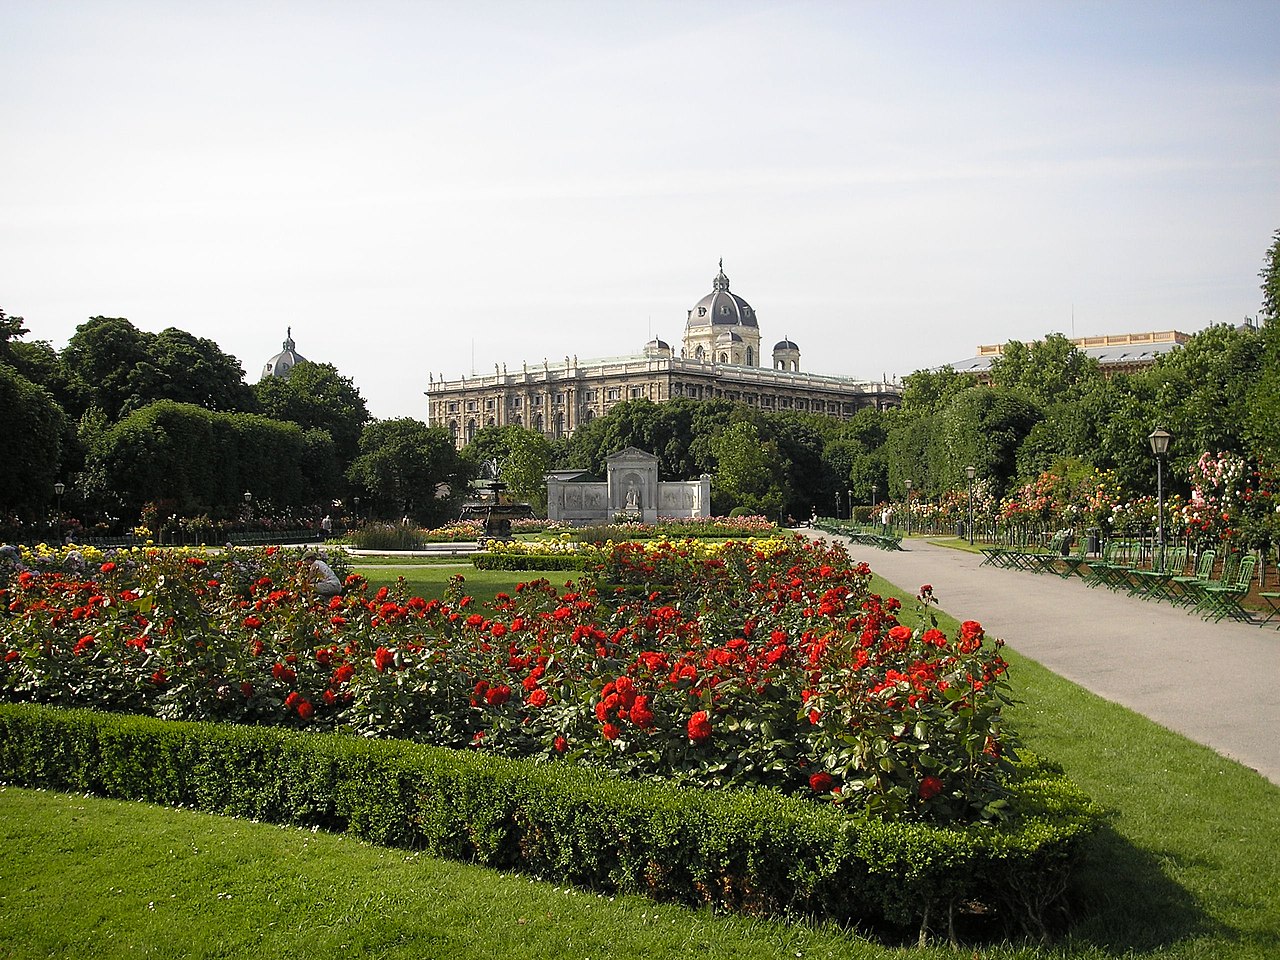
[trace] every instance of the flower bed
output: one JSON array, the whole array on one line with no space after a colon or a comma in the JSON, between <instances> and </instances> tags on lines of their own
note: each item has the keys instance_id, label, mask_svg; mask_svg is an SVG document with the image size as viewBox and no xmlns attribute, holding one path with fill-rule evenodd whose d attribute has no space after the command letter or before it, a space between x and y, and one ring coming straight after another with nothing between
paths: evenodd
<instances>
[{"instance_id":1,"label":"flower bed","mask_svg":"<svg viewBox=\"0 0 1280 960\"><path fill-rule=\"evenodd\" d=\"M361 817L400 822L404 796L450 808L513 792L493 779L533 784L535 797L501 807L505 843L541 850L566 876L700 902L773 910L795 905L837 917L920 918L939 904L1027 888L1031 875L1049 883L1028 915L1040 917L1053 901L1095 817L1087 801L1039 765L1019 766L1000 718L1007 694L1000 648L971 621L953 638L927 624L912 631L896 621L897 604L868 592L869 571L836 548L795 537L745 542L623 543L596 550L598 570L559 588L542 579L478 604L455 577L442 603L369 588L352 574L344 596L317 597L299 552L160 550L27 554L6 595L8 618L0 622L0 699L144 714L171 720L213 720L414 740L440 748L421 794L413 775L387 795L386 776L360 761L342 771L306 760L271 784L238 774L255 796L284 789L309 812L337 802L310 794L315 777L358 780L331 790L357 799ZM663 791L684 788L737 788L692 840L733 854L709 880L662 873L671 851L640 846L625 876L564 863L597 828L636 817L640 834L667 844L670 816L688 802ZM835 857L830 877L818 862L766 869L794 827L805 836L805 857ZM200 726L211 746L184 746L188 760L213 749L212 770L243 756L237 733L211 734ZM596 785L558 794L550 785L592 769L595 785L630 781L625 791ZM486 753L527 766L485 768L438 759ZM281 732L255 734L292 756L310 750ZM99 733L87 731L72 756L99 755ZM759 821L764 809L786 811L782 835ZM837 819L800 828L807 808ZM720 854L682 852L705 871ZM479 812L482 823L451 823L450 830L497 829ZM139 736L167 743L163 724ZM554 810L577 810L581 819L558 820Z\"/></svg>"},{"instance_id":2,"label":"flower bed","mask_svg":"<svg viewBox=\"0 0 1280 960\"><path fill-rule=\"evenodd\" d=\"M869 594L867 566L850 567L843 551L794 538L760 543L615 545L605 553L601 572L563 589L541 580L482 605L464 594L458 577L442 602L365 589L363 579L352 575L345 595L327 600L314 595L297 552L118 550L87 572L27 572L16 577L0 639L0 696L9 699L147 713L173 719L241 721L405 737L451 747L475 747L509 756L571 759L638 777L663 778L705 787L763 786L898 817L950 822L1000 817L1007 793L1004 660L974 622L952 639L934 628L911 630L896 623L896 603Z\"/></svg>"}]
</instances>

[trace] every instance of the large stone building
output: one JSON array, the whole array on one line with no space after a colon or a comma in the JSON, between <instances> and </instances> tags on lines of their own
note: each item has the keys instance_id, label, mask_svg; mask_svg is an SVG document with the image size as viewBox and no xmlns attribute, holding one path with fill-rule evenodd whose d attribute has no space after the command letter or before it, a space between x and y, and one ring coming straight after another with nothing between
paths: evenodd
<instances>
[{"instance_id":1,"label":"large stone building","mask_svg":"<svg viewBox=\"0 0 1280 960\"><path fill-rule=\"evenodd\" d=\"M662 339L651 340L639 354L579 361L576 356L565 356L562 362L523 363L518 371L496 365L492 375L465 377L455 380L431 379L427 388L428 423L448 428L461 448L483 427L513 424L540 431L552 440L571 435L581 424L605 415L620 401L641 399L662 402L681 397L701 400L720 398L744 403L768 412L797 411L846 418L866 407L882 408L900 403L901 387L897 384L811 374L800 370L800 348L787 337L773 345L769 366L762 366L761 336L755 311L741 296L731 292L722 264L710 291L689 310L679 355Z\"/></svg>"},{"instance_id":2,"label":"large stone building","mask_svg":"<svg viewBox=\"0 0 1280 960\"><path fill-rule=\"evenodd\" d=\"M1158 358L1190 340L1190 335L1177 331L1115 334L1071 339L1071 343L1084 354L1097 360L1104 377L1120 373L1133 373L1155 363ZM1005 344L979 345L977 356L949 365L957 372L969 375L982 382L990 383L991 361L1003 354Z\"/></svg>"}]
</instances>

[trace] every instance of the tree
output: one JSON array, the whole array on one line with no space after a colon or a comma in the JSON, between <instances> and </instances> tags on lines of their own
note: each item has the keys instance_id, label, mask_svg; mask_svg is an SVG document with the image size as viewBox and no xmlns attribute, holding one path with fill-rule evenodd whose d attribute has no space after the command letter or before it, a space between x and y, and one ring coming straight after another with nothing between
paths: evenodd
<instances>
[{"instance_id":1,"label":"tree","mask_svg":"<svg viewBox=\"0 0 1280 960\"><path fill-rule=\"evenodd\" d=\"M990 371L992 385L1010 390L1019 390L1042 407L1070 396L1081 384L1100 380L1102 375L1097 361L1076 348L1070 340L1060 333L1051 333L1027 346L1019 341L1011 341L1005 346L1002 354L993 359Z\"/></svg>"},{"instance_id":2,"label":"tree","mask_svg":"<svg viewBox=\"0 0 1280 960\"><path fill-rule=\"evenodd\" d=\"M13 512L28 519L35 519L48 509L62 458L64 437L69 429L63 410L46 390L17 373L12 367L0 364L0 425L0 509Z\"/></svg>"},{"instance_id":3,"label":"tree","mask_svg":"<svg viewBox=\"0 0 1280 960\"><path fill-rule=\"evenodd\" d=\"M263 414L274 419L296 423L305 430L324 429L332 437L340 464L346 468L361 452L362 430L371 419L362 396L351 380L340 375L332 364L319 364L305 361L293 366L288 378L268 377L253 386Z\"/></svg>"},{"instance_id":4,"label":"tree","mask_svg":"<svg viewBox=\"0 0 1280 960\"><path fill-rule=\"evenodd\" d=\"M212 340L197 337L171 326L162 331L150 343L151 362L156 376L147 390L135 389L135 397L131 403L144 405L158 399L168 399L200 406L210 410L256 412L258 405L252 390L244 381L244 370L237 359L223 352Z\"/></svg>"},{"instance_id":5,"label":"tree","mask_svg":"<svg viewBox=\"0 0 1280 960\"><path fill-rule=\"evenodd\" d=\"M1280 231L1278 229L1264 259L1264 266L1261 272L1263 297L1261 313L1265 321L1261 331L1263 346L1262 369L1257 383L1250 391L1245 431L1253 449L1274 463L1280 463Z\"/></svg>"},{"instance_id":6,"label":"tree","mask_svg":"<svg viewBox=\"0 0 1280 960\"><path fill-rule=\"evenodd\" d=\"M1138 374L1135 379L1154 401L1147 427L1149 433L1159 422L1173 433L1179 448L1194 459L1203 451L1247 453L1243 427L1250 417L1250 393L1264 369L1264 341L1254 328L1214 325L1200 332L1158 360L1154 366Z\"/></svg>"},{"instance_id":7,"label":"tree","mask_svg":"<svg viewBox=\"0 0 1280 960\"><path fill-rule=\"evenodd\" d=\"M340 479L332 470L332 450L326 454L327 435L309 435L296 425L252 414L219 412L166 400L147 405L100 432L84 424L91 444L80 485L109 509L117 509L127 516L137 516L147 502L171 501L182 516L206 514L215 519L235 518L243 506L243 492L250 491L255 502L293 510L318 511Z\"/></svg>"},{"instance_id":8,"label":"tree","mask_svg":"<svg viewBox=\"0 0 1280 960\"><path fill-rule=\"evenodd\" d=\"M369 422L358 440L360 453L346 473L350 482L361 487L369 497L375 511L386 517L408 516L423 524L434 525L447 517L469 478L469 469L456 450L452 436L442 427L431 427L411 417Z\"/></svg>"},{"instance_id":9,"label":"tree","mask_svg":"<svg viewBox=\"0 0 1280 960\"><path fill-rule=\"evenodd\" d=\"M916 480L917 489L933 495L962 486L966 481L965 468L971 465L1000 492L1008 488L1017 476L1017 455L1019 447L1042 416L1040 409L1020 392L996 387L984 388L978 387L955 396L942 415L928 455L928 473Z\"/></svg>"},{"instance_id":10,"label":"tree","mask_svg":"<svg viewBox=\"0 0 1280 960\"><path fill-rule=\"evenodd\" d=\"M1261 286L1263 297L1261 314L1272 325L1280 324L1280 230L1276 230L1273 240L1264 257L1264 265L1259 275L1263 282Z\"/></svg>"},{"instance_id":11,"label":"tree","mask_svg":"<svg viewBox=\"0 0 1280 960\"><path fill-rule=\"evenodd\" d=\"M740 422L728 426L710 442L717 461L716 469L712 479L712 495L716 513L723 513L734 507L741 507L751 513L778 518L783 506L783 479L776 445L763 438L753 423Z\"/></svg>"},{"instance_id":12,"label":"tree","mask_svg":"<svg viewBox=\"0 0 1280 960\"><path fill-rule=\"evenodd\" d=\"M96 316L78 327L62 354L63 363L67 370L76 404L71 412L77 417L91 406L101 409L111 421L119 420L129 406L134 410L146 404L136 402L140 377L137 368L150 362L150 347L151 335L139 330L126 319Z\"/></svg>"}]
</instances>

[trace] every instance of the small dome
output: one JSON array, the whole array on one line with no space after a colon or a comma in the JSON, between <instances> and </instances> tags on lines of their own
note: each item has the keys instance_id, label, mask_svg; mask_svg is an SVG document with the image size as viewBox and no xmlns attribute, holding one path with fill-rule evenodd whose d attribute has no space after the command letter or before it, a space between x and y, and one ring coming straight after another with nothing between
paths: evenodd
<instances>
[{"instance_id":1,"label":"small dome","mask_svg":"<svg viewBox=\"0 0 1280 960\"><path fill-rule=\"evenodd\" d=\"M297 363L305 362L305 358L296 352L296 345L291 336L291 326L287 331L282 351L268 360L264 366L260 381L273 377L278 377L287 379L292 369Z\"/></svg>"},{"instance_id":2,"label":"small dome","mask_svg":"<svg viewBox=\"0 0 1280 960\"><path fill-rule=\"evenodd\" d=\"M773 349L775 352L780 351L798 351L799 349L798 345L788 339L784 339L776 344Z\"/></svg>"},{"instance_id":3,"label":"small dome","mask_svg":"<svg viewBox=\"0 0 1280 960\"><path fill-rule=\"evenodd\" d=\"M716 339L716 343L740 343L744 342L742 336L734 331L730 330L728 331L723 331L717 334Z\"/></svg>"},{"instance_id":4,"label":"small dome","mask_svg":"<svg viewBox=\"0 0 1280 960\"><path fill-rule=\"evenodd\" d=\"M663 356L670 357L672 353L670 345L658 337L646 343L644 350L644 354L651 357L656 356Z\"/></svg>"}]
</instances>

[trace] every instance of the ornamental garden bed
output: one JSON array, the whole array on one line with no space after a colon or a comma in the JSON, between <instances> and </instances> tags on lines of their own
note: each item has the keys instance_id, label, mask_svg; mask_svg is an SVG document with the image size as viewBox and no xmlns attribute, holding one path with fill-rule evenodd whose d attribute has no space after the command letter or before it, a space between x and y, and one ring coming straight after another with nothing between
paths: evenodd
<instances>
[{"instance_id":1,"label":"ornamental garden bed","mask_svg":"<svg viewBox=\"0 0 1280 960\"><path fill-rule=\"evenodd\" d=\"M159 801L214 791L208 809L227 810L275 795L281 816L441 852L656 896L765 912L792 910L844 920L939 927L960 905L1038 930L1058 914L1060 891L1096 815L1088 801L1045 764L1018 756L1003 721L1006 664L975 622L949 637L926 622L914 631L896 622L897 605L868 592L869 571L834 548L795 539L753 543L614 545L596 570L567 590L539 580L479 605L456 580L441 602L370 590L353 574L343 597L317 598L298 553L272 550L134 551L57 558L13 578L0 643L0 691L6 700L232 724L190 726L76 713L5 712L5 768L40 784L41 756L60 756L65 785L129 795L136 780Z\"/></svg>"}]
</instances>

